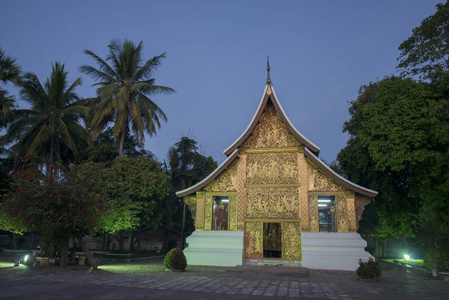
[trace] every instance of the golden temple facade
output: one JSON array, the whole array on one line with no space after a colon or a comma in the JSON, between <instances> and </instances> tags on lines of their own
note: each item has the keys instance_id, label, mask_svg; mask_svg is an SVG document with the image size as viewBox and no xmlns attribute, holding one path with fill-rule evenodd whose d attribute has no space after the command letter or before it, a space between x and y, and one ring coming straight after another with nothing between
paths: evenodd
<instances>
[{"instance_id":1,"label":"golden temple facade","mask_svg":"<svg viewBox=\"0 0 449 300\"><path fill-rule=\"evenodd\" d=\"M229 231L243 232L243 246L242 261L255 261L272 260L303 262L303 234L308 233L356 233L365 206L378 192L357 185L338 175L318 158L319 148L297 131L286 116L275 94L271 82L267 82L260 104L251 122L246 130L225 152L227 159L211 174L201 182L192 187L177 193L185 202L191 210L197 232L204 231L218 232Z\"/></svg>"}]
</instances>

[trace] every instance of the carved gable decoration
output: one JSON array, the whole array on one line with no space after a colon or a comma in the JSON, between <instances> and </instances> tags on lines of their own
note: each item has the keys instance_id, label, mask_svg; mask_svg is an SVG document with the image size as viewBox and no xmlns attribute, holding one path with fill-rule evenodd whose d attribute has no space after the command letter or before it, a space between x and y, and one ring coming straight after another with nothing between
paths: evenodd
<instances>
[{"instance_id":1,"label":"carved gable decoration","mask_svg":"<svg viewBox=\"0 0 449 300\"><path fill-rule=\"evenodd\" d=\"M309 163L308 166L308 180L309 178L308 187L308 191L319 192L329 192L346 191L346 189L340 185L336 183L328 176Z\"/></svg>"},{"instance_id":2,"label":"carved gable decoration","mask_svg":"<svg viewBox=\"0 0 449 300\"><path fill-rule=\"evenodd\" d=\"M210 183L204 188L205 191L212 192L235 192L237 189L237 165L234 165L229 169L224 172L218 177Z\"/></svg>"},{"instance_id":3,"label":"carved gable decoration","mask_svg":"<svg viewBox=\"0 0 449 300\"><path fill-rule=\"evenodd\" d=\"M299 184L298 154L293 152L288 152L286 153L266 153L248 154L247 161L247 184Z\"/></svg>"},{"instance_id":4,"label":"carved gable decoration","mask_svg":"<svg viewBox=\"0 0 449 300\"><path fill-rule=\"evenodd\" d=\"M300 144L289 132L279 116L276 112L274 106L270 104L266 106L266 107L257 125L242 147L243 149L266 148L295 147L299 146Z\"/></svg>"}]
</instances>

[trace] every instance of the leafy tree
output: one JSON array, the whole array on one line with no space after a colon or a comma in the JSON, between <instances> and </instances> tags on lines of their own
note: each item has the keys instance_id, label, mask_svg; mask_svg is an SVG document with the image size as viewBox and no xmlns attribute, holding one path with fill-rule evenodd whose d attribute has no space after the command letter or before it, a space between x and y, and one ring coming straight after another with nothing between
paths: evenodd
<instances>
[{"instance_id":1,"label":"leafy tree","mask_svg":"<svg viewBox=\"0 0 449 300\"><path fill-rule=\"evenodd\" d=\"M10 82L14 84L14 85L18 85L21 71L19 66L16 64L16 60L11 57L6 55L0 47L0 80L4 83ZM14 96L8 94L7 90L0 88L0 128L6 126L11 119L11 114L12 110L16 108Z\"/></svg>"},{"instance_id":2,"label":"leafy tree","mask_svg":"<svg viewBox=\"0 0 449 300\"><path fill-rule=\"evenodd\" d=\"M413 29L413 34L399 46L400 53L398 68L402 69L404 74L408 74L425 76L436 71L441 70L446 72L449 71L449 1L444 4L436 4L437 11L434 15L430 16L422 21L420 26Z\"/></svg>"},{"instance_id":3,"label":"leafy tree","mask_svg":"<svg viewBox=\"0 0 449 300\"><path fill-rule=\"evenodd\" d=\"M351 104L351 120L345 124L345 128L351 135L348 145L339 153L338 158L343 173L351 179L361 184L366 184L380 192L374 203L379 218L375 232L381 237L403 238L417 236L427 252L445 253L449 244L449 223L446 216L449 211L449 206L444 199L449 198L449 175L447 171L449 166L448 151L449 147L449 103L446 89L437 83L420 82L409 78L388 77L376 84L363 89L357 100ZM426 243L422 237L428 238Z\"/></svg>"},{"instance_id":4,"label":"leafy tree","mask_svg":"<svg viewBox=\"0 0 449 300\"><path fill-rule=\"evenodd\" d=\"M112 162L111 167L106 169L105 176L97 179L106 187L106 192L110 198L122 201L131 202L134 206L134 211L137 217L136 225L132 229L132 237L131 246L134 245L133 240L136 234L137 251L139 250L141 234L145 230L159 227L162 217L161 208L162 202L169 192L169 181L167 176L162 169L160 163L148 157L128 158L121 156L116 159Z\"/></svg>"},{"instance_id":5,"label":"leafy tree","mask_svg":"<svg viewBox=\"0 0 449 300\"><path fill-rule=\"evenodd\" d=\"M111 164L119 155L117 144L113 136L112 128L108 128L100 134L99 134L91 147L86 146L81 152L80 159L82 161L87 161L106 164ZM154 159L154 156L152 152L144 149L142 146L138 145L137 141L133 135L128 135L125 140L124 147L123 156L136 159L140 156L148 157Z\"/></svg>"},{"instance_id":6,"label":"leafy tree","mask_svg":"<svg viewBox=\"0 0 449 300\"><path fill-rule=\"evenodd\" d=\"M176 174L178 187L176 186L177 191L190 187L203 179L217 167L217 164L212 157L207 157L197 152L198 149L196 141L187 137L183 137L175 144L177 153L179 154L178 160L179 164L177 168L179 174Z\"/></svg>"},{"instance_id":7,"label":"leafy tree","mask_svg":"<svg viewBox=\"0 0 449 300\"><path fill-rule=\"evenodd\" d=\"M155 85L155 80L152 76L161 63L161 59L165 57L165 53L154 57L144 62L142 58L143 46L141 42L136 46L133 42L126 40L122 43L114 40L109 46L109 54L105 61L88 49L84 51L100 65L98 69L88 65L81 66L80 70L98 81L95 85L99 86L97 90L98 100L92 119L92 123L95 135L99 134L109 122L113 122L113 134L115 139L119 140L119 155L122 156L126 137L131 131L135 134L138 144L143 145L145 139L144 132L152 136L160 126L161 121L166 121L167 119L164 113L149 97L161 93L173 93L173 89L165 86Z\"/></svg>"},{"instance_id":8,"label":"leafy tree","mask_svg":"<svg viewBox=\"0 0 449 300\"><path fill-rule=\"evenodd\" d=\"M51 162L57 161L65 149L69 151L75 156L79 153L78 145L80 140L90 144L91 136L89 132L82 126L78 122L79 116L88 113L88 107L79 105L77 96L73 90L82 83L79 77L69 87L67 81L67 72L64 71L64 66L56 62L52 67L52 73L43 86L36 75L32 73L28 73L24 75L20 93L23 99L30 104L31 109L22 109L17 111L17 117L10 125L6 134L6 140L10 142L15 142L12 148L18 157L33 155L37 155Z\"/></svg>"},{"instance_id":9,"label":"leafy tree","mask_svg":"<svg viewBox=\"0 0 449 300\"><path fill-rule=\"evenodd\" d=\"M183 234L194 230L194 225L190 210L186 209L186 215L183 217L183 202L175 193L180 190L187 188L199 182L212 172L217 167L217 163L211 156L207 157L197 152L198 148L196 141L187 137L181 137L180 141L170 148L167 155L168 167L166 161L166 171L170 178L170 191L169 195L165 200L163 208L164 214L164 218L162 224L164 231L164 251L167 252L168 236L170 232L174 232ZM182 222L183 218L186 222L184 228L184 232L182 230L183 225Z\"/></svg>"},{"instance_id":10,"label":"leafy tree","mask_svg":"<svg viewBox=\"0 0 449 300\"><path fill-rule=\"evenodd\" d=\"M360 88L358 98L350 102L349 112L351 117L349 121L345 122L342 132L347 132L350 137L345 148L341 150L337 157L339 173L343 175L352 181L364 186L368 186L378 191L379 194L366 210L360 223L359 233L373 235L378 238L382 239L389 238L396 238L404 242L405 238L413 236L410 224L412 216L410 215L417 212L417 201L408 195L408 191L407 173L394 171L389 168L384 170L380 170L375 166L375 162L369 154L367 145L363 144L360 138L360 134L363 130L363 113L366 107L377 102L381 86L383 81L379 81L364 85Z\"/></svg>"},{"instance_id":11,"label":"leafy tree","mask_svg":"<svg viewBox=\"0 0 449 300\"><path fill-rule=\"evenodd\" d=\"M67 260L69 238L73 237L77 238L82 246L91 265L96 266L83 239L84 234L106 231L112 232L132 226L133 215L131 211L117 206L113 200L105 195L104 187L96 181L103 169L90 169L75 167L69 170L57 164L51 168L59 170L49 178L36 168L23 169L12 174L11 191L3 197L0 207L0 228L6 230L17 233L30 232L36 232L44 237L47 254L52 255L56 249L60 249L61 257L61 266L65 267Z\"/></svg>"},{"instance_id":12,"label":"leafy tree","mask_svg":"<svg viewBox=\"0 0 449 300\"><path fill-rule=\"evenodd\" d=\"M449 196L449 121L449 99L440 94L440 89L434 84L423 82L417 82L411 79L401 79L393 77L382 83L377 102L365 108L363 125L364 129L360 134L361 141L367 146L369 154L375 163L376 168L382 171L389 168L393 171L407 173L407 183L408 195L418 201L418 214L414 217L421 230L426 230L434 236L434 242L431 246L444 253L448 250L449 240L449 222L447 218L449 211L449 205L446 200Z\"/></svg>"}]
</instances>

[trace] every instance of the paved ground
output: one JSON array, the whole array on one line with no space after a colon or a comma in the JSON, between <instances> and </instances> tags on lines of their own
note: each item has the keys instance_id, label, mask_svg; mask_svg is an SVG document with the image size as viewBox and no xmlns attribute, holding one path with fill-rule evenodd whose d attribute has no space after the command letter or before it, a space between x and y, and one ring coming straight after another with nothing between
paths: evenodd
<instances>
[{"instance_id":1,"label":"paved ground","mask_svg":"<svg viewBox=\"0 0 449 300\"><path fill-rule=\"evenodd\" d=\"M362 282L357 279L355 272L339 271L311 270L289 267L265 267L243 266L233 268L227 267L210 267L188 266L187 271L182 273L164 272L162 257L133 263L107 264L94 271L86 267L77 267L69 266L64 269L57 267L47 267L33 268L22 266L16 268L3 265L0 269L0 299L134 299L289 299L293 298L310 299L449 299L449 283L428 278L416 273L388 264L383 265L383 276L379 282ZM0 261L6 261L5 256L0 253Z\"/></svg>"}]
</instances>

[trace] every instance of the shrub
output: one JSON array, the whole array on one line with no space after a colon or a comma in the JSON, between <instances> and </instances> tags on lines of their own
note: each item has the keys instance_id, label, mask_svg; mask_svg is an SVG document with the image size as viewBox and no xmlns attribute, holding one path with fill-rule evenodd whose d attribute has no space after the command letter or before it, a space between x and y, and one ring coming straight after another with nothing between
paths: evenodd
<instances>
[{"instance_id":1,"label":"shrub","mask_svg":"<svg viewBox=\"0 0 449 300\"><path fill-rule=\"evenodd\" d=\"M381 276L381 270L377 260L374 259L370 257L367 261L363 261L362 259L359 259L359 266L356 271L357 275L361 278L366 279L372 279L377 278Z\"/></svg>"},{"instance_id":2,"label":"shrub","mask_svg":"<svg viewBox=\"0 0 449 300\"><path fill-rule=\"evenodd\" d=\"M180 270L181 269L185 269L187 265L187 262L185 256L183 252L180 248L174 248L169 251L165 257L164 262L165 269L166 268L171 270L176 269Z\"/></svg>"}]
</instances>

